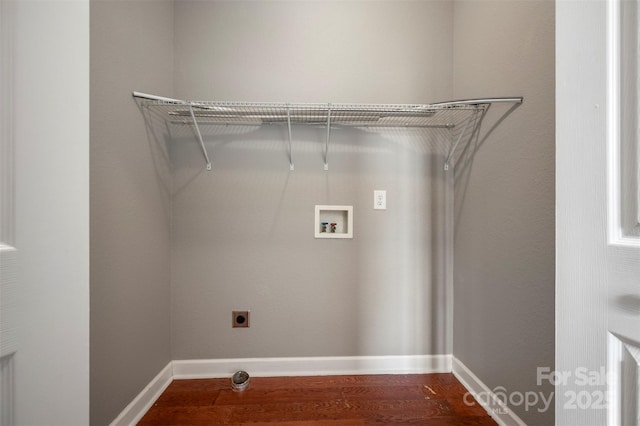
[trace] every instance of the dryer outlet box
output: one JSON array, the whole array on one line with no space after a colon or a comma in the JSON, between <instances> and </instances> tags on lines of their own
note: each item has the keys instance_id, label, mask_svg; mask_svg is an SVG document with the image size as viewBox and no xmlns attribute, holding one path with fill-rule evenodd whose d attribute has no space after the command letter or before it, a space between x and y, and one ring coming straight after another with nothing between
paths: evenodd
<instances>
[{"instance_id":1,"label":"dryer outlet box","mask_svg":"<svg viewBox=\"0 0 640 426\"><path fill-rule=\"evenodd\" d=\"M239 311L232 311L232 328L248 328L249 326L250 311L246 310L242 311L238 310Z\"/></svg>"}]
</instances>

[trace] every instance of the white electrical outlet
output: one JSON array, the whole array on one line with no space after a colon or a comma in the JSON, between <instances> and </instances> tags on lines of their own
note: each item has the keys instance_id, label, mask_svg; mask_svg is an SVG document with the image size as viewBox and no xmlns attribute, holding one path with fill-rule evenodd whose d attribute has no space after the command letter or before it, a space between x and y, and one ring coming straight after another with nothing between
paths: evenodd
<instances>
[{"instance_id":1,"label":"white electrical outlet","mask_svg":"<svg viewBox=\"0 0 640 426\"><path fill-rule=\"evenodd\" d=\"M386 210L386 190L374 190L374 209L379 210Z\"/></svg>"}]
</instances>

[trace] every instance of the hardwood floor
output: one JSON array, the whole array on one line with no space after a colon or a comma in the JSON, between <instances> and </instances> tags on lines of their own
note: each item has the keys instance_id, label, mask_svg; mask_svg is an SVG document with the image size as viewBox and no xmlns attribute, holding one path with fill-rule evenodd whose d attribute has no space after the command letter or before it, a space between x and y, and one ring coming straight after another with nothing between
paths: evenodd
<instances>
[{"instance_id":1,"label":"hardwood floor","mask_svg":"<svg viewBox=\"0 0 640 426\"><path fill-rule=\"evenodd\" d=\"M251 378L250 388L242 392L232 392L229 379L174 380L139 423L139 425L282 425L330 425L334 426L380 424L384 425L401 424L448 426L497 425L478 404L470 406L464 402L465 389L452 374L426 374L420 375L317 376L311 377Z\"/></svg>"}]
</instances>

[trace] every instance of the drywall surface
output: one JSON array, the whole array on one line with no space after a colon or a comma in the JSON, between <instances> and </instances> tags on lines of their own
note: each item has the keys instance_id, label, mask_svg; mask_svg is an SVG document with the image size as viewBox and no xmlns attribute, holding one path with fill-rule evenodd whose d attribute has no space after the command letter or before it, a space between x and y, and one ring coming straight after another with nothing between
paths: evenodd
<instances>
[{"instance_id":1,"label":"drywall surface","mask_svg":"<svg viewBox=\"0 0 640 426\"><path fill-rule=\"evenodd\" d=\"M454 98L523 95L525 103L505 120L467 163L458 163L455 191L454 290L454 354L493 390L503 386L508 396L515 392L543 392L547 397L554 391L553 387L536 385L537 367L554 368L554 101L554 1L456 1L454 17ZM541 404L527 408L522 404L510 407L529 425L554 424L553 405L545 411ZM494 108L490 117L499 116L504 109Z\"/></svg>"},{"instance_id":2,"label":"drywall surface","mask_svg":"<svg viewBox=\"0 0 640 426\"><path fill-rule=\"evenodd\" d=\"M18 262L17 277L19 297L17 351L15 355L15 371L12 378L3 378L3 399L14 390L15 413L2 412L3 423L25 425L80 425L89 423L89 254L89 17L88 1L51 1L47 2L12 2L14 16L2 22L12 24L11 36L2 42L13 42L13 118L15 142L15 244ZM36 118L33 110L47 111Z\"/></svg>"},{"instance_id":3,"label":"drywall surface","mask_svg":"<svg viewBox=\"0 0 640 426\"><path fill-rule=\"evenodd\" d=\"M170 175L162 149L148 139L143 118L131 96L133 90L172 94L172 72L173 4L169 1L91 1L91 425L109 424L120 412L170 360L170 233Z\"/></svg>"},{"instance_id":4,"label":"drywall surface","mask_svg":"<svg viewBox=\"0 0 640 426\"><path fill-rule=\"evenodd\" d=\"M203 128L214 170L205 172L204 161L190 129L172 129L179 143L173 144L174 179L172 249L173 320L172 331L174 359L261 357L439 354L447 352L444 262L444 191L443 150L436 139L428 149L423 131L389 130L381 134L360 130L335 129L331 136L328 171L323 171L324 126L293 126L294 171L289 171L285 127L267 126L263 128ZM176 3L175 96L223 100L369 102L413 102L451 98L451 2L200 2L180 1ZM314 205L352 205L354 209L354 238L344 240L314 239ZM251 309L251 328L231 329L231 310ZM373 211L373 190L387 190L387 211Z\"/></svg>"},{"instance_id":5,"label":"drywall surface","mask_svg":"<svg viewBox=\"0 0 640 426\"><path fill-rule=\"evenodd\" d=\"M293 127L296 136L295 171L289 172L282 128L276 127L257 132L222 136L208 144L214 157L213 172L203 171L203 162L196 147L174 150L176 170L172 251L174 359L310 356L401 355L446 353L445 328L446 305L444 286L444 211L443 155L428 153L418 135L377 137L356 131L335 131L330 148L329 171L322 171L323 129ZM352 205L354 210L354 239L314 239L314 205ZM251 310L250 329L231 329L231 310ZM387 189L388 210L373 210L373 190Z\"/></svg>"},{"instance_id":6,"label":"drywall surface","mask_svg":"<svg viewBox=\"0 0 640 426\"><path fill-rule=\"evenodd\" d=\"M180 98L236 101L291 102L420 103L448 100L451 94L451 26L452 1L383 1L371 2L349 1L202 1L180 0L176 2L175 79L175 95Z\"/></svg>"}]
</instances>

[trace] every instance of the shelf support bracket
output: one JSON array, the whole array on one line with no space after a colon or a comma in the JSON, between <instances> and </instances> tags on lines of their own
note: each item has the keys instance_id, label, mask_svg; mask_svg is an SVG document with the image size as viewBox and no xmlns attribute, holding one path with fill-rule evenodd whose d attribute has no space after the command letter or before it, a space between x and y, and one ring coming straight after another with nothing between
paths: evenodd
<instances>
[{"instance_id":1,"label":"shelf support bracket","mask_svg":"<svg viewBox=\"0 0 640 426\"><path fill-rule=\"evenodd\" d=\"M456 150L459 144L463 138L466 132L468 126L471 121L475 121L477 114L476 110L473 115L470 115L465 124L462 131L450 150L445 161L444 168L445 172L449 170L451 161ZM473 131L472 134L473 136Z\"/></svg>"},{"instance_id":2,"label":"shelf support bracket","mask_svg":"<svg viewBox=\"0 0 640 426\"><path fill-rule=\"evenodd\" d=\"M287 105L287 119L288 131L289 153L290 171L294 171L294 165L292 155L292 137L291 122L290 107L291 106Z\"/></svg>"},{"instance_id":3,"label":"shelf support bracket","mask_svg":"<svg viewBox=\"0 0 640 426\"><path fill-rule=\"evenodd\" d=\"M324 170L327 171L328 169L328 150L330 138L331 126L331 104L328 104L327 115L327 129L325 145L324 160Z\"/></svg>"},{"instance_id":4,"label":"shelf support bracket","mask_svg":"<svg viewBox=\"0 0 640 426\"><path fill-rule=\"evenodd\" d=\"M193 109L192 103L188 103L190 114L192 118L198 141L200 145L206 161L206 170L210 171L212 168L210 160L205 146L203 140Z\"/></svg>"}]
</instances>

